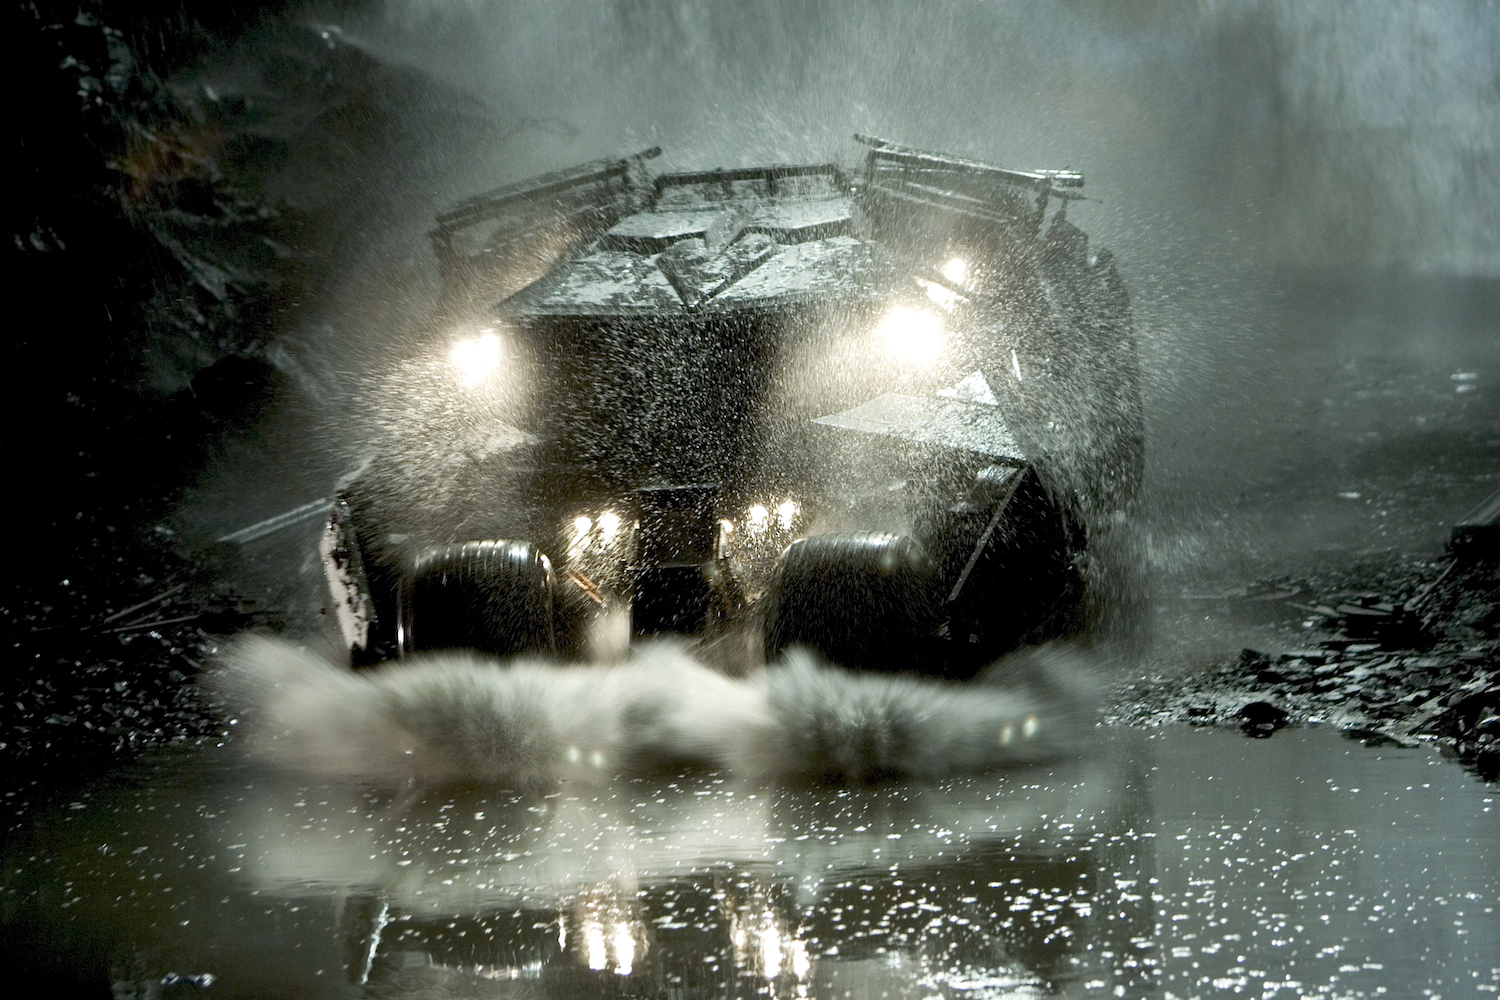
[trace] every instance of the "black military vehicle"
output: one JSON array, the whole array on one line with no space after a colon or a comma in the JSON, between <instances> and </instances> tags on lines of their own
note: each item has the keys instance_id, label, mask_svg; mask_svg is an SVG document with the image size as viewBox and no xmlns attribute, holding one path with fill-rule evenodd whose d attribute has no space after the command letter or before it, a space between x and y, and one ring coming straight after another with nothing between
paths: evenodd
<instances>
[{"instance_id":1,"label":"black military vehicle","mask_svg":"<svg viewBox=\"0 0 1500 1000\"><path fill-rule=\"evenodd\" d=\"M1065 218L1084 181L1071 170L1018 171L857 135L870 150L858 171L822 163L650 174L658 150L589 164L474 197L441 215L432 236L445 279L443 320L400 405L447 415L371 465L337 500L322 550L343 633L358 663L448 646L575 656L637 637L683 633L733 664L803 643L848 666L967 677L1010 647L1054 632L1080 592L1076 563L1092 523L1125 507L1142 475L1143 428L1129 300L1113 260ZM456 463L424 465L423 449L464 438ZM487 400L466 412L466 392Z\"/></svg>"}]
</instances>

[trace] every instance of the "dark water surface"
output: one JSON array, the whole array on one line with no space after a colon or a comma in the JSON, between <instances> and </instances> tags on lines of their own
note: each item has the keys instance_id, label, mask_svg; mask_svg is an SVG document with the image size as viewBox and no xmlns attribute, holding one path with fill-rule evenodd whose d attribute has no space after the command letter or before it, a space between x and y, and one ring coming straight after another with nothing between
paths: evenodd
<instances>
[{"instance_id":1,"label":"dark water surface","mask_svg":"<svg viewBox=\"0 0 1500 1000\"><path fill-rule=\"evenodd\" d=\"M1177 997L1231 995L1318 997L1487 996L1500 988L1500 818L1495 791L1442 760L1434 748L1371 748L1310 726L1256 741L1220 730L1107 731L1088 759L1062 767L944 782L831 791L741 785L711 776L626 782L543 793L391 794L344 786L298 785L240 762L232 748L201 750L151 761L129 777L41 813L6 849L0 891L17 972L90 982L114 997L429 996Z\"/></svg>"}]
</instances>

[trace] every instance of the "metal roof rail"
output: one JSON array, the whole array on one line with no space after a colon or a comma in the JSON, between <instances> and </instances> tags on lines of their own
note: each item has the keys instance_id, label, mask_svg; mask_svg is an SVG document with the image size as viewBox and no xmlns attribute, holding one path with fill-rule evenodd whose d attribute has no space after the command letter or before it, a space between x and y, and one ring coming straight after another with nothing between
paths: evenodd
<instances>
[{"instance_id":1,"label":"metal roof rail","mask_svg":"<svg viewBox=\"0 0 1500 1000\"><path fill-rule=\"evenodd\" d=\"M871 147L871 159L881 159L908 166L990 176L1046 191L1054 197L1076 200L1085 197L1070 191L1057 190L1083 188L1084 178L1081 172L1069 169L1024 171L1000 167L983 162L914 148L877 137L856 133L854 137L858 142Z\"/></svg>"}]
</instances>

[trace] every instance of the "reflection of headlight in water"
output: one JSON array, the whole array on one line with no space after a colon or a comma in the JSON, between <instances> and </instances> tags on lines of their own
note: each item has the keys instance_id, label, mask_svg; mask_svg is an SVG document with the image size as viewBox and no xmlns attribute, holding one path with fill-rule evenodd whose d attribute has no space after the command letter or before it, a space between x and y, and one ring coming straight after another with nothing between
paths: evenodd
<instances>
[{"instance_id":1,"label":"reflection of headlight in water","mask_svg":"<svg viewBox=\"0 0 1500 1000\"><path fill-rule=\"evenodd\" d=\"M892 310L881 323L877 330L891 353L901 359L918 363L931 362L943 345L942 323L938 316L931 312L906 306L899 306Z\"/></svg>"},{"instance_id":2,"label":"reflection of headlight in water","mask_svg":"<svg viewBox=\"0 0 1500 1000\"><path fill-rule=\"evenodd\" d=\"M619 976L631 976L635 958L645 950L641 930L629 907L605 888L585 899L580 915L581 928L581 958L590 969L598 971L610 969ZM560 932L560 940L566 948L566 917Z\"/></svg>"},{"instance_id":3,"label":"reflection of headlight in water","mask_svg":"<svg viewBox=\"0 0 1500 1000\"><path fill-rule=\"evenodd\" d=\"M462 381L466 385L476 384L498 368L501 360L501 345L499 337L492 332L484 331L476 338L459 342L450 352L450 359L458 370Z\"/></svg>"},{"instance_id":4,"label":"reflection of headlight in water","mask_svg":"<svg viewBox=\"0 0 1500 1000\"><path fill-rule=\"evenodd\" d=\"M769 979L774 979L778 976L782 962L781 947L782 943L779 929L775 926L775 914L769 911L763 917L764 927L760 936L760 956L763 975Z\"/></svg>"},{"instance_id":5,"label":"reflection of headlight in water","mask_svg":"<svg viewBox=\"0 0 1500 1000\"><path fill-rule=\"evenodd\" d=\"M592 921L586 925L584 934L587 953L587 963L592 970L603 970L607 965L606 945L603 928L600 924Z\"/></svg>"},{"instance_id":6,"label":"reflection of headlight in water","mask_svg":"<svg viewBox=\"0 0 1500 1000\"><path fill-rule=\"evenodd\" d=\"M615 963L615 972L620 975L629 975L632 971L635 946L632 929L628 923L622 921L616 924L614 937Z\"/></svg>"},{"instance_id":7,"label":"reflection of headlight in water","mask_svg":"<svg viewBox=\"0 0 1500 1000\"><path fill-rule=\"evenodd\" d=\"M794 919L790 926L765 897L766 885L749 885L748 898L743 898L726 913L729 922L730 939L734 949L736 967L743 972L773 981L785 974L804 981L812 965L805 941L796 936ZM806 989L804 985L796 990L796 996L806 996Z\"/></svg>"},{"instance_id":8,"label":"reflection of headlight in water","mask_svg":"<svg viewBox=\"0 0 1500 1000\"><path fill-rule=\"evenodd\" d=\"M797 979L805 979L811 967L811 960L808 954L806 942L800 939L792 941L790 946L792 973Z\"/></svg>"}]
</instances>

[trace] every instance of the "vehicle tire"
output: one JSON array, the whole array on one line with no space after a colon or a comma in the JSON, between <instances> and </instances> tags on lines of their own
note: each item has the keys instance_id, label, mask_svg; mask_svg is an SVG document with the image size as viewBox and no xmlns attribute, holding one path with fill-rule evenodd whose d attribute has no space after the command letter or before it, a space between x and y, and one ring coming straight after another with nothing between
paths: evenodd
<instances>
[{"instance_id":1,"label":"vehicle tire","mask_svg":"<svg viewBox=\"0 0 1500 1000\"><path fill-rule=\"evenodd\" d=\"M769 594L765 623L765 647L768 660L792 645L812 648L831 661L852 669L924 672L918 658L931 639L937 616L935 565L920 544L912 537L882 532L856 532L812 536L792 543L781 555Z\"/></svg>"},{"instance_id":2,"label":"vehicle tire","mask_svg":"<svg viewBox=\"0 0 1500 1000\"><path fill-rule=\"evenodd\" d=\"M402 580L399 595L399 649L401 656L420 650L467 648L499 655L538 651L553 652L556 646L553 620L554 578L549 560L527 541L487 540L447 546L424 553Z\"/></svg>"}]
</instances>

